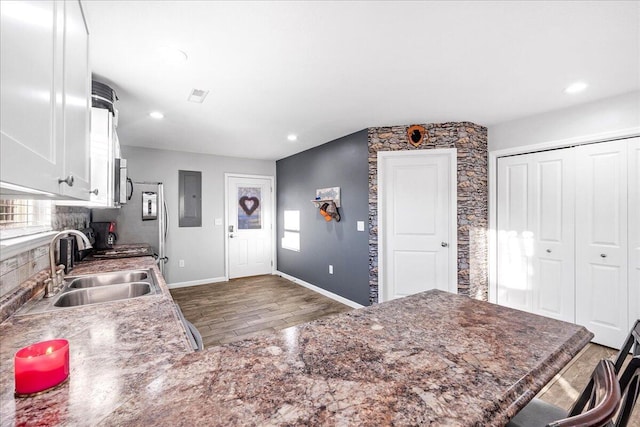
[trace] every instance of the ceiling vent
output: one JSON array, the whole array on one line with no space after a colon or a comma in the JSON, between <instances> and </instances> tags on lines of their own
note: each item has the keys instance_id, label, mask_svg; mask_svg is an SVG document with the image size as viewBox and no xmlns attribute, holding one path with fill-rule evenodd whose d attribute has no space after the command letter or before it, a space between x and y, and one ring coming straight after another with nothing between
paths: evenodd
<instances>
[{"instance_id":1,"label":"ceiling vent","mask_svg":"<svg viewBox=\"0 0 640 427\"><path fill-rule=\"evenodd\" d=\"M202 103L205 99L209 92L208 90L192 89L192 90L188 98L188 101L196 103Z\"/></svg>"}]
</instances>

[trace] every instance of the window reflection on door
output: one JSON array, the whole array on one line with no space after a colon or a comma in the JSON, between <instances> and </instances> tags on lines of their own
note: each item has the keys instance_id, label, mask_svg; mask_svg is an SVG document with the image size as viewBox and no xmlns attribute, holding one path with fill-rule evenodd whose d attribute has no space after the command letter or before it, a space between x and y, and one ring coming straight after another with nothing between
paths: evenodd
<instances>
[{"instance_id":1,"label":"window reflection on door","mask_svg":"<svg viewBox=\"0 0 640 427\"><path fill-rule=\"evenodd\" d=\"M262 229L261 191L261 188L257 187L238 187L238 218L237 226L239 230L258 229Z\"/></svg>"}]
</instances>

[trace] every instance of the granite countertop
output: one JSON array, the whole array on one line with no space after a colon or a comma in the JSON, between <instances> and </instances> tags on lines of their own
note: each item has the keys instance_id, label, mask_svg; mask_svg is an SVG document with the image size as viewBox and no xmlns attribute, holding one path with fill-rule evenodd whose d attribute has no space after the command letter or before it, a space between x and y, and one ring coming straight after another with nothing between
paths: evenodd
<instances>
[{"instance_id":1,"label":"granite countertop","mask_svg":"<svg viewBox=\"0 0 640 427\"><path fill-rule=\"evenodd\" d=\"M165 282L151 257L133 258L79 263L71 275L77 275L119 270L152 268L162 293L128 300L77 307L24 316L14 315L0 324L0 425L95 425L120 405L136 395L139 388L155 378L157 373L167 369L184 355L192 351ZM13 355L19 349L35 342L54 338L64 338L70 341L70 379L56 388L30 398L14 398Z\"/></svg>"},{"instance_id":2,"label":"granite countertop","mask_svg":"<svg viewBox=\"0 0 640 427\"><path fill-rule=\"evenodd\" d=\"M353 425L364 426L397 425L502 426L520 409L589 342L593 335L582 327L439 291L434 290L390 302L345 313L283 330L276 334L239 342L184 356L103 421L102 425Z\"/></svg>"},{"instance_id":3,"label":"granite countertop","mask_svg":"<svg viewBox=\"0 0 640 427\"><path fill-rule=\"evenodd\" d=\"M582 327L435 290L378 305L340 314L268 335L191 353L182 340L176 338L174 314L162 296L148 298L143 307L133 300L116 313L106 304L87 312L82 328L64 316L37 319L13 317L1 325L2 424L147 425L402 425L503 425L591 340L592 334ZM70 381L59 388L28 400L13 398L12 355L21 345L61 335L71 340L72 357ZM126 324L135 321L135 334Z\"/></svg>"}]
</instances>

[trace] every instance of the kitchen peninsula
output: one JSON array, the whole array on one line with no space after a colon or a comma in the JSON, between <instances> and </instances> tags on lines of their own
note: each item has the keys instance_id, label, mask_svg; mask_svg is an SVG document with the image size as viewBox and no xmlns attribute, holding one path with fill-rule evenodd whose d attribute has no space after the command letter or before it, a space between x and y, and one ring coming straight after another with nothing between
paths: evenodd
<instances>
[{"instance_id":1,"label":"kitchen peninsula","mask_svg":"<svg viewBox=\"0 0 640 427\"><path fill-rule=\"evenodd\" d=\"M22 424L109 425L429 425L502 425L531 399L593 336L582 327L435 290L285 329L278 333L191 353L163 281L162 295L57 312L52 315L13 316L0 325L1 336L2 425ZM12 356L16 350L37 340L65 336L71 344L71 374L68 382L53 390L28 399L13 398Z\"/></svg>"}]
</instances>

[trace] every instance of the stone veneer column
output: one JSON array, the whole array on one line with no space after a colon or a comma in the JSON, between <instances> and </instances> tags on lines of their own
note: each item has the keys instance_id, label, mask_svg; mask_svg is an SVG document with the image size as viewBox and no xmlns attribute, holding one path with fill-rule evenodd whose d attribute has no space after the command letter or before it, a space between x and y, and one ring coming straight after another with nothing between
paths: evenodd
<instances>
[{"instance_id":1,"label":"stone veneer column","mask_svg":"<svg viewBox=\"0 0 640 427\"><path fill-rule=\"evenodd\" d=\"M488 291L488 244L487 239L488 213L487 128L468 122L448 122L437 124L423 124L428 133L422 145L417 148L409 143L407 137L407 126L377 127L368 129L369 195L369 267L370 303L378 302L378 235L377 212L377 151L416 150L442 148L457 148L457 208L458 248L458 293L487 301Z\"/></svg>"}]
</instances>

